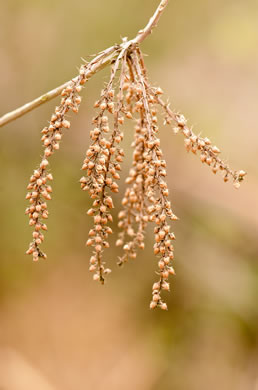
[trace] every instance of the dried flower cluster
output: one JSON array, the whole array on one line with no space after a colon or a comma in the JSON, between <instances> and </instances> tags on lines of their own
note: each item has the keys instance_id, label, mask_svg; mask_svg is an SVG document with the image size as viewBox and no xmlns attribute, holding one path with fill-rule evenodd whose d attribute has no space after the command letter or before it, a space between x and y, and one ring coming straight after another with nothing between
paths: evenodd
<instances>
[{"instance_id":1,"label":"dried flower cluster","mask_svg":"<svg viewBox=\"0 0 258 390\"><path fill-rule=\"evenodd\" d=\"M211 167L213 173L215 174L220 170L224 175L224 181L227 182L232 177L234 187L237 189L240 187L240 184L246 174L246 172L242 170L236 171L232 171L229 166L221 159L217 156L221 153L217 146L213 146L209 138L205 137L205 138L196 135L187 125L187 121L183 114L175 113L170 110L169 104L165 104L160 97L155 94L156 102L162 107L165 112L165 117L164 124L169 124L173 121L176 125L173 129L175 134L181 132L185 138L184 142L186 150L196 154L200 151L200 158L201 162L206 164Z\"/></svg>"},{"instance_id":2,"label":"dried flower cluster","mask_svg":"<svg viewBox=\"0 0 258 390\"><path fill-rule=\"evenodd\" d=\"M104 283L106 275L111 272L105 265L103 258L104 249L109 247L108 237L112 232L110 225L112 221L111 211L113 207L112 193L117 193L119 189L117 182L120 178L121 164L124 157L124 152L119 145L123 139L122 127L126 119L133 120L135 129L132 167L126 180L127 187L122 202L122 211L118 214L120 232L116 243L123 251L117 264L122 265L130 259L136 259L138 249L144 249L145 230L148 223L153 223L155 241L153 249L158 263L158 280L153 284L150 308L160 307L165 311L167 307L160 293L170 290L169 276L175 273L173 268L174 250L173 242L176 237L171 230L170 221L176 221L177 217L172 211L166 179L167 173L166 163L160 145L157 111L161 108L165 116L164 124L175 123L174 132L184 134L186 150L195 153L200 152L200 160L211 167L214 174L220 169L224 174L224 180L233 179L234 186L238 188L245 175L244 171L233 172L229 166L218 157L220 151L216 146L212 146L209 139L195 135L183 115L173 112L161 98L163 91L159 88L152 87L149 83L142 53L135 42L124 40L123 44L101 53L97 58L99 62L114 50L118 53L111 67L110 80L102 91L99 99L94 106L97 110L92 122L94 127L90 132L91 142L82 165L84 175L80 180L82 191L88 191L93 201L92 207L86 212L93 217L94 225L90 230L86 245L93 248L89 269L93 274L93 279ZM48 159L59 146L62 135L62 128L70 128L70 123L65 117L69 110L77 112L81 101L80 92L94 63L82 65L79 75L63 90L61 104L56 109L48 126L43 129L44 154L40 165L31 177L26 198L31 202L26 211L30 219L30 224L34 227L33 240L27 253L32 254L35 261L46 256L39 247L45 237L40 230L48 230L43 220L48 217L46 200L51 199L52 188L47 181L54 179L47 169Z\"/></svg>"},{"instance_id":3,"label":"dried flower cluster","mask_svg":"<svg viewBox=\"0 0 258 390\"><path fill-rule=\"evenodd\" d=\"M161 299L161 290L169 290L168 276L175 273L172 265L172 261L174 257L174 248L172 242L175 238L174 233L170 231L169 220L176 220L177 218L172 211L168 197L169 193L165 178L167 174L166 169L166 165L160 145L160 141L157 135L159 129L157 123L157 111L154 97L147 85L147 78L143 60L140 50L137 48L129 55L128 62L131 72L132 83L131 88L131 93L134 97L135 102L133 112L135 114L139 113L140 119L137 120L135 137L135 141L133 145L135 149L133 157L133 167L127 180L129 186L126 190L122 203L124 207L123 211L119 214L120 219L119 226L122 230L117 245L123 245L124 254L119 260L119 264L123 264L129 257L136 258L136 248L144 249L144 230L148 222L154 222L155 226L154 230L155 236L154 253L158 258L158 269L159 279L153 286L153 297L150 306L152 309L158 306L163 309L167 309L166 303ZM155 93L159 94L161 92L158 88ZM129 239L125 242L126 236Z\"/></svg>"},{"instance_id":4,"label":"dried flower cluster","mask_svg":"<svg viewBox=\"0 0 258 390\"><path fill-rule=\"evenodd\" d=\"M84 175L80 180L81 190L88 191L93 203L87 214L93 217L93 226L90 230L86 245L92 248L89 270L93 273L93 279L104 284L106 275L112 271L105 266L104 250L109 247L109 237L112 232L112 210L114 206L112 195L119 192L118 182L124 156L124 152L120 145L123 139L122 127L126 119L133 121L134 133L132 166L126 180L126 188L122 201L122 209L118 215L118 225L119 231L116 245L122 247L122 252L118 259L118 265L122 266L130 259L135 259L139 249L143 250L145 246L146 226L152 223L154 227L154 254L157 258L157 270L158 280L153 284L150 309L159 308L167 311L167 305L163 299L162 292L170 289L169 276L175 274L173 266L175 237L169 222L177 220L170 203L168 186L166 181L167 167L160 145L158 121L157 117L159 108L164 116L164 124L173 125L174 132L183 134L186 150L200 155L200 161L211 167L213 173L222 172L225 182L231 179L235 188L239 188L246 174L243 170L234 171L219 157L220 151L217 147L212 145L210 140L195 134L187 125L187 121L183 115L171 110L169 103L165 103L160 96L164 93L161 88L154 87L149 83L140 44L152 33L170 0L160 0L154 13L144 28L138 31L137 35L129 41L124 37L121 44L113 46L102 51L91 61L82 65L76 77L28 103L0 117L0 127L16 119L49 100L61 95L60 105L56 107L48 125L42 131L43 154L39 165L30 177L26 199L30 202L25 212L29 217L29 225L33 227L33 239L26 253L32 255L34 262L47 257L41 248L47 226L45 221L48 217L47 201L51 199L52 188L50 182L54 179L49 170L49 158L55 151L59 150L64 130L70 128L70 121L66 118L69 111L78 112L81 101L80 93L86 81L107 65L111 67L110 79L101 92L99 100L94 105L97 111L92 122L93 128L90 132L91 141L82 166Z\"/></svg>"},{"instance_id":5,"label":"dried flower cluster","mask_svg":"<svg viewBox=\"0 0 258 390\"><path fill-rule=\"evenodd\" d=\"M107 224L113 220L110 211L113 207L113 201L107 190L110 189L113 193L118 193L118 185L116 181L120 179L119 171L122 169L120 164L123 160L124 152L119 146L123 138L123 134L120 128L124 121L124 115L131 117L130 111L126 111L124 103L124 87L127 79L125 67L126 63L126 51L121 51L112 69L111 78L106 88L102 91L100 99L95 103L95 107L99 110L97 116L93 118L94 129L89 133L92 141L90 146L86 153L86 157L83 163L82 169L86 171L88 177L82 177L80 181L82 190L88 190L92 199L94 200L92 208L88 210L88 215L94 216L94 226L89 233L89 238L86 245L94 247L93 255L90 260L90 271L94 272L94 279L104 283L104 275L110 273L110 269L104 267L104 263L102 257L103 249L109 247L108 239L108 235L112 233L112 229ZM115 99L114 80L120 64L122 60L122 67L119 80L119 90L116 101ZM109 117L110 113L113 117L113 124L111 130Z\"/></svg>"},{"instance_id":6,"label":"dried flower cluster","mask_svg":"<svg viewBox=\"0 0 258 390\"><path fill-rule=\"evenodd\" d=\"M26 211L29 216L29 224L34 227L33 236L33 240L30 244L29 248L26 253L33 255L33 260L37 262L39 258L47 258L46 254L40 250L40 245L44 239L44 235L41 231L47 231L47 226L44 221L48 218L47 200L51 200L52 187L48 183L53 180L53 176L48 170L49 158L54 152L59 149L63 133L63 129L70 129L70 123L65 117L71 109L74 113L78 113L81 98L79 95L83 86L87 80L87 76L91 73L96 61L101 61L104 56L109 54L110 50L107 51L100 53L98 57L88 64L81 65L79 76L73 79L61 93L62 98L60 105L56 107L48 126L43 128L42 133L43 134L41 139L43 143L44 151L42 159L38 168L34 172L27 187L28 191L26 197L30 204Z\"/></svg>"}]
</instances>

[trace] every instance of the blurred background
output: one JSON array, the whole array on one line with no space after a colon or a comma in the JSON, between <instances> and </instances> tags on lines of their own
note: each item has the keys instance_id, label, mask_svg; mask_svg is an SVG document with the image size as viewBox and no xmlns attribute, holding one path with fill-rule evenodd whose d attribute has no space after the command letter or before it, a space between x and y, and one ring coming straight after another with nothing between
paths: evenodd
<instances>
[{"instance_id":1,"label":"blurred background","mask_svg":"<svg viewBox=\"0 0 258 390\"><path fill-rule=\"evenodd\" d=\"M24 254L32 237L24 211L27 182L41 155L40 131L46 124L59 100L52 101L1 129L0 156L1 173L0 200L0 390L19 390L131 389L138 390L218 390L258 390L258 178L258 142L257 119L258 84L258 4L256 0L203 0L175 2L171 0L154 33L142 45L152 83L163 88L173 107L185 114L197 133L210 137L233 169L245 169L249 174L238 192L230 183L225 184L221 176L216 176L193 155L185 152L182 135L173 135L171 128L161 126L160 135L164 154L168 164L168 179L173 210L181 219L172 226L177 238L175 245L175 267L177 275L171 282L171 292L165 298L169 307L169 312L149 311L152 284L156 279L156 260L152 253L153 237L151 226L146 242L146 250L122 269L115 266L119 252L113 245L106 252L106 260L113 271L104 287L93 282L88 270L90 251L84 246L92 220L85 214L91 203L87 194L80 190L81 165L88 145L93 107L104 81L108 81L108 70L101 71L87 83L79 115L71 115L72 127L65 135L60 151L51 158L51 168L54 176L53 199L49 204L50 216L44 247L49 259L35 264ZM0 115L12 110L73 77L84 58L120 41L125 36L132 38L147 22L158 4L158 0L93 0L36 0L9 0L1 3L0 52ZM119 194L115 197L114 229L132 153L130 146L133 136L132 126L127 126L124 144L126 155Z\"/></svg>"}]
</instances>

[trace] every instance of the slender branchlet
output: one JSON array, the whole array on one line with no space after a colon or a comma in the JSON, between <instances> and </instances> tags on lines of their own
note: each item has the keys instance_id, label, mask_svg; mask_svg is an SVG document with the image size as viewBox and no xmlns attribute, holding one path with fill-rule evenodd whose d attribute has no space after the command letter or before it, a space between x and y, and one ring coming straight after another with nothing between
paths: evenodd
<instances>
[{"instance_id":1,"label":"slender branchlet","mask_svg":"<svg viewBox=\"0 0 258 390\"><path fill-rule=\"evenodd\" d=\"M67 82L45 93L37 98L26 104L14 110L3 115L0 119L0 127L4 126L9 123L24 115L61 94L62 90L71 82L67 80ZM135 38L130 41L131 43L138 44L142 43L152 32L157 25L159 20L165 9L168 4L169 0L161 0L157 8L147 24L143 29L139 31ZM103 58L103 61L98 61L98 56L92 61L95 62L95 66L92 67L90 74L86 75L88 79L102 69L110 65L115 59L118 55L119 52L115 50L117 47L116 45L103 51L103 53L108 53L108 55Z\"/></svg>"}]
</instances>

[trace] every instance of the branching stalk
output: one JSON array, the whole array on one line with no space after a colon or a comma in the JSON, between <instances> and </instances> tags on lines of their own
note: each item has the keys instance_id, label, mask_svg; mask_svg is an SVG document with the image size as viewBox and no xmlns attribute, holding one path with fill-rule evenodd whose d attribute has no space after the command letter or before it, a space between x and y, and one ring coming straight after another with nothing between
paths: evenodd
<instances>
[{"instance_id":1,"label":"branching stalk","mask_svg":"<svg viewBox=\"0 0 258 390\"><path fill-rule=\"evenodd\" d=\"M157 25L161 15L168 3L168 0L162 0L156 10L154 14L144 29L139 31L136 37L130 41L120 44L122 45L113 46L107 49L102 52L91 61L94 65L91 70L86 76L87 79L91 78L92 76L112 63L117 57L122 48L126 45L128 47L134 44L138 44L142 43ZM65 83L47 92L39 97L24 105L0 117L0 127L2 127L8 123L24 115L45 103L60 95L63 89L67 87L71 81L70 80Z\"/></svg>"}]
</instances>

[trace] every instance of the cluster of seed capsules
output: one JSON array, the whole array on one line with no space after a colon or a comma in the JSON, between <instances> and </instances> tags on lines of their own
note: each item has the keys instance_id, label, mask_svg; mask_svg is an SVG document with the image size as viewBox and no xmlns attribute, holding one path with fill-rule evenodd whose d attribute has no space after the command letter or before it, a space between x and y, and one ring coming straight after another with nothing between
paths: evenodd
<instances>
[{"instance_id":1,"label":"cluster of seed capsules","mask_svg":"<svg viewBox=\"0 0 258 390\"><path fill-rule=\"evenodd\" d=\"M181 133L185 138L184 143L185 147L188 152L190 151L194 154L200 153L200 158L201 162L206 164L211 167L212 172L215 174L219 171L222 172L225 182L228 182L230 178L233 180L233 184L236 189L240 189L240 184L244 179L247 173L243 170L233 171L226 162L219 158L220 150L217 146L213 145L211 141L208 137L201 137L200 135L196 135L191 128L188 127L186 118L181 113L175 113L169 108L169 104L167 104L158 96L154 94L156 102L161 106L164 111L165 117L164 124L169 124L173 123L177 124L173 128L175 134ZM150 87L150 89L154 89Z\"/></svg>"},{"instance_id":2,"label":"cluster of seed capsules","mask_svg":"<svg viewBox=\"0 0 258 390\"><path fill-rule=\"evenodd\" d=\"M212 145L209 139L197 136L187 126L187 122L184 116L171 111L168 105L161 100L162 90L151 86L148 81L142 53L137 46L123 48L119 53L116 60L112 63L110 80L101 93L100 99L93 106L99 111L93 119L93 128L90 132L91 141L81 168L85 173L79 182L83 191L88 191L93 203L87 214L93 217L94 225L90 230L86 245L93 248L89 269L93 274L93 279L104 284L105 276L112 271L105 267L103 256L104 249L109 247L108 237L112 232L110 225L113 220L112 214L113 204L112 193L117 193L119 189L117 182L120 178L121 164L124 157L124 152L119 145L123 139L122 126L126 117L135 121L134 149L132 167L126 180L126 188L122 203L122 209L118 215L120 232L116 244L124 249L117 264L122 265L131 258L136 259L138 249L144 249L145 230L148 223L154 223L154 233L155 241L153 250L158 259L158 281L153 284L152 291L151 309L158 307L167 311L167 305L163 300L161 293L170 289L168 277L175 274L173 266L175 236L171 229L169 222L178 219L172 211L166 179L167 174L166 165L160 145L157 109L161 107L164 111L166 124L175 123L174 132L184 134L186 149L195 153L200 152L200 160L211 167L213 172L223 171L225 182L231 175L235 187L238 188L246 173L242 171L232 171L227 164L218 157L220 150ZM32 254L34 261L47 256L39 248L44 238L42 231L48 230L44 221L48 218L47 201L51 199L52 188L48 182L54 179L48 169L48 159L59 147L63 129L70 128L70 123L65 117L68 111L78 112L81 101L79 93L87 79L86 75L92 72L91 63L82 66L78 77L72 80L63 90L61 104L56 108L49 125L42 130L43 136L44 153L40 164L31 177L26 198L29 200L30 204L26 211L30 219L30 225L34 227L33 238L27 253ZM98 58L106 54L101 53Z\"/></svg>"},{"instance_id":3,"label":"cluster of seed capsules","mask_svg":"<svg viewBox=\"0 0 258 390\"><path fill-rule=\"evenodd\" d=\"M124 117L131 118L131 113L126 108L124 102L124 92L127 88L126 77L126 73L121 71L119 81L119 92L117 97L113 88L113 83L118 66L119 59L115 64L111 74L111 79L107 87L102 91L100 99L93 106L99 110L97 116L93 118L94 129L90 131L91 144L86 153L82 168L88 174L80 179L81 187L84 191L88 191L93 201L92 208L88 209L88 214L94 218L94 227L90 230L88 239L85 245L93 247L93 254L90 259L90 266L89 270L94 273L92 278L104 284L105 276L111 272L109 268L105 268L105 263L103 260L103 250L109 247L108 237L113 231L107 224L113 220L110 210L114 207L112 197L108 194L108 189L114 193L118 193L118 185L116 181L120 179L121 164L124 156L124 151L119 146L123 138L123 133L119 128L124 122ZM110 119L110 115L113 119L113 125L111 130L109 125Z\"/></svg>"},{"instance_id":4,"label":"cluster of seed capsules","mask_svg":"<svg viewBox=\"0 0 258 390\"><path fill-rule=\"evenodd\" d=\"M118 226L121 230L119 237L116 243L117 247L123 245L124 253L119 259L118 265L122 265L130 258L135 259L137 255L137 248L144 249L145 245L144 240L145 227L149 219L146 211L145 188L145 162L143 158L143 154L145 149L145 133L146 129L143 125L143 119L139 119L135 127L135 132L134 141L132 144L133 150L134 148L132 167L129 172L129 176L126 180L127 187L122 201L123 210L119 212L118 216L119 220ZM128 239L126 243L126 236Z\"/></svg>"},{"instance_id":5,"label":"cluster of seed capsules","mask_svg":"<svg viewBox=\"0 0 258 390\"><path fill-rule=\"evenodd\" d=\"M51 200L52 186L48 183L54 179L48 169L49 163L48 159L54 152L59 149L63 133L63 129L70 129L70 123L65 117L69 110L73 110L74 114L78 112L81 101L79 94L82 90L82 86L86 81L85 73L86 65L80 69L80 75L71 81L68 86L64 88L61 94L62 97L60 105L55 108L54 114L52 114L50 122L48 126L43 128L42 133L43 134L41 139L43 144L44 150L43 156L39 166L34 172L30 179L28 187L27 186L28 192L26 196L30 203L30 206L26 209L25 213L29 215L29 225L34 227L33 235L33 240L30 244L26 254L32 254L34 261L38 261L40 257L44 259L48 256L39 248L44 239L44 234L41 232L47 230L47 226L44 221L48 218L47 201Z\"/></svg>"},{"instance_id":6,"label":"cluster of seed capsules","mask_svg":"<svg viewBox=\"0 0 258 390\"><path fill-rule=\"evenodd\" d=\"M159 139L155 138L149 144L149 150L148 157L151 158L146 168L147 173L146 186L148 188L147 197L150 205L148 206L147 211L149 215L149 220L155 223L154 231L155 235L154 254L159 257L158 265L159 281L153 284L153 298L150 305L151 308L158 306L164 309L168 308L161 298L161 291L164 290L169 291L169 286L168 279L169 275L174 275L174 269L172 265L172 262L174 258L174 248L172 243L175 238L174 233L170 231L170 226L168 222L170 220L176 221L178 219L171 209L171 204L168 199L169 193L165 178L167 174L166 169L166 163L163 157L159 144Z\"/></svg>"},{"instance_id":7,"label":"cluster of seed capsules","mask_svg":"<svg viewBox=\"0 0 258 390\"><path fill-rule=\"evenodd\" d=\"M128 67L130 71L130 83L127 84L126 102L130 110L136 121L135 129L134 140L131 146L134 149L132 163L132 167L126 180L127 187L122 202L123 210L119 212L118 216L119 220L118 226L121 230L119 237L115 244L118 246L123 246L123 255L119 257L118 265L123 265L130 258L135 259L137 255L137 249L144 249L145 245L144 242L145 228L149 219L146 212L145 185L145 173L146 163L143 156L145 149L145 140L146 130L143 103L142 100L142 89L135 76L133 67L128 58ZM135 118L138 113L139 119Z\"/></svg>"},{"instance_id":8,"label":"cluster of seed capsules","mask_svg":"<svg viewBox=\"0 0 258 390\"><path fill-rule=\"evenodd\" d=\"M123 209L119 214L119 226L122 230L117 241L117 245L123 245L124 255L118 259L120 266L130 258L136 258L137 248L144 249L144 236L145 228L148 222L154 222L156 226L154 229L155 236L154 253L159 258L158 267L159 281L153 285L153 297L149 308L159 307L165 311L168 307L161 297L161 290L169 290L168 276L175 273L172 264L174 256L174 249L172 242L175 238L174 233L170 231L170 226L167 220L178 220L172 211L171 204L168 199L169 193L166 181L166 164L160 146L160 141L158 137L157 114L155 97L147 87L146 71L143 67L143 62L137 51L133 53L131 65L132 82L130 87L132 91L131 94L134 98L133 110L133 114L139 113L140 119L138 119L135 128L135 139L132 145L134 149L133 158L133 166L126 181L129 186L126 190L122 201ZM160 88L156 88L154 92L158 95L163 93Z\"/></svg>"},{"instance_id":9,"label":"cluster of seed capsules","mask_svg":"<svg viewBox=\"0 0 258 390\"><path fill-rule=\"evenodd\" d=\"M234 186L237 190L240 186L240 184L246 174L246 172L242 170L236 171L232 171L228 165L221 159L218 156L220 153L219 147L213 146L209 138L205 137L205 138L198 136L187 126L187 122L185 118L182 114L176 114L175 119L177 126L173 128L175 133L182 132L185 138L184 142L186 150L191 152L195 154L200 151L200 158L201 162L206 164L211 167L213 173L215 174L220 170L224 175L224 180L225 182L229 181L229 178L232 177Z\"/></svg>"}]
</instances>

